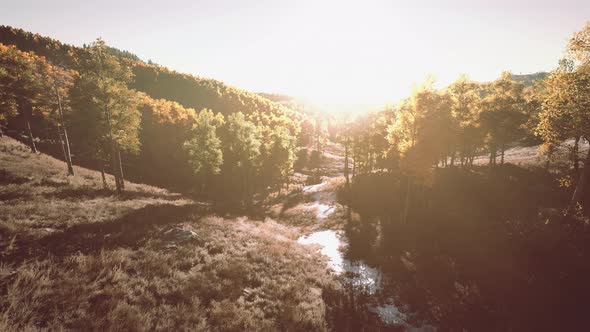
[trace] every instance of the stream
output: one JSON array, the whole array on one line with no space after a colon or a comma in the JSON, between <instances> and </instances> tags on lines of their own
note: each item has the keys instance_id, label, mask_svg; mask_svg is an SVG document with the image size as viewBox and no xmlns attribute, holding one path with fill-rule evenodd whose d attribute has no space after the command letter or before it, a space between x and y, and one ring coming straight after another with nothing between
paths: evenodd
<instances>
[{"instance_id":1,"label":"stream","mask_svg":"<svg viewBox=\"0 0 590 332\"><path fill-rule=\"evenodd\" d=\"M360 261L352 261L344 257L344 252L348 244L346 237L343 231L328 229L323 229L299 238L297 242L304 245L319 245L321 253L329 258L328 264L335 274L344 276L350 282L354 289L365 292L373 299L377 300L377 292L382 286L382 274L378 269L371 267ZM406 321L406 315L400 311L399 307L394 304L393 299L389 299L382 303L369 306L369 310L377 314L383 323L390 325L397 325L402 326L408 331L422 332L436 331L436 328L428 325L419 327L413 326ZM325 181L321 183L304 187L302 192L312 194L314 198L314 203L309 206L316 209L316 219L320 222L331 215L337 209L333 195L329 195L319 192L327 183Z\"/></svg>"}]
</instances>

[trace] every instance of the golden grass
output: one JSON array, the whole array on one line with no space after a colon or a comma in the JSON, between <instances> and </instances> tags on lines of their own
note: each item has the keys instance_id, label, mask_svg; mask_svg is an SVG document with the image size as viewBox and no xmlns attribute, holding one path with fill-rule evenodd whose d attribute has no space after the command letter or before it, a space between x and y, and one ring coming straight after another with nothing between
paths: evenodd
<instances>
[{"instance_id":1,"label":"golden grass","mask_svg":"<svg viewBox=\"0 0 590 332\"><path fill-rule=\"evenodd\" d=\"M165 190L144 185L127 183L127 194L120 197L102 189L101 173L76 167L76 177L66 177L64 163L48 156L30 154L27 147L11 139L3 138L0 142L0 250L0 330L100 330L159 331L182 330L206 331L279 330L289 331L310 330L320 331L328 329L329 302L340 290L340 285L328 272L325 258L310 248L295 243L301 230L269 220L255 221L244 218L226 219L208 214L205 206ZM190 229L196 236L186 241L172 241L163 235L171 228Z\"/></svg>"}]
</instances>

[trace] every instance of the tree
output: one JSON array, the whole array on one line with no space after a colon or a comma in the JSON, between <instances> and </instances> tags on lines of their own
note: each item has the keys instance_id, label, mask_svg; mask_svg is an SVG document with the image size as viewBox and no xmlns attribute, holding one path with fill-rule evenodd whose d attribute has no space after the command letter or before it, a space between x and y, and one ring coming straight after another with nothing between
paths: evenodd
<instances>
[{"instance_id":1,"label":"tree","mask_svg":"<svg viewBox=\"0 0 590 332\"><path fill-rule=\"evenodd\" d=\"M0 45L0 137L4 136L3 135L2 125L7 123L8 118L15 116L17 113L16 97L12 88L12 82L13 78L12 74L7 67L11 60L8 52L9 48L1 44Z\"/></svg>"},{"instance_id":2,"label":"tree","mask_svg":"<svg viewBox=\"0 0 590 332\"><path fill-rule=\"evenodd\" d=\"M192 133L192 138L184 143L184 147L189 155L189 162L195 174L198 178L200 183L200 190L202 194L208 180L211 177L220 173L223 162L223 156L221 146L221 141L217 134L217 128L223 125L224 120L221 114L214 114L211 110L203 109L198 113L197 123L193 126Z\"/></svg>"},{"instance_id":3,"label":"tree","mask_svg":"<svg viewBox=\"0 0 590 332\"><path fill-rule=\"evenodd\" d=\"M442 156L446 159L451 135L449 129L451 125L451 101L448 94L437 92L433 87L431 82L427 82L422 86L415 89L411 97L400 107L398 117L390 131L390 139L396 140L389 143L396 145L401 154L401 165L404 172L420 177L428 173L432 166L437 165Z\"/></svg>"},{"instance_id":4,"label":"tree","mask_svg":"<svg viewBox=\"0 0 590 332\"><path fill-rule=\"evenodd\" d=\"M469 79L466 75L461 75L448 89L449 95L452 103L451 107L452 115L452 132L453 136L451 152L451 164L453 164L455 153L458 150L460 157L461 164L469 164L471 165L477 149L481 144L483 137L479 121L480 103L480 93L479 85Z\"/></svg>"},{"instance_id":5,"label":"tree","mask_svg":"<svg viewBox=\"0 0 590 332\"><path fill-rule=\"evenodd\" d=\"M297 171L302 171L304 168L308 166L309 160L309 153L308 149L304 147L299 147L296 154L296 159L294 163L294 170Z\"/></svg>"},{"instance_id":6,"label":"tree","mask_svg":"<svg viewBox=\"0 0 590 332\"><path fill-rule=\"evenodd\" d=\"M296 138L292 136L287 128L283 127L276 127L272 130L270 143L266 149L268 151L267 156L263 163L264 174L266 182L273 186L278 185L280 189L282 183L288 183L289 177L293 171L293 166L295 159Z\"/></svg>"},{"instance_id":7,"label":"tree","mask_svg":"<svg viewBox=\"0 0 590 332\"><path fill-rule=\"evenodd\" d=\"M489 85L487 95L483 101L480 116L480 120L482 125L486 131L488 138L488 144L490 152L490 165L496 165L498 148L500 150L501 158L500 164L504 164L504 154L507 143L516 140L522 132L521 128L526 121L524 114L525 101L523 97L523 92L524 84L513 81L512 76L509 72L503 72L501 77Z\"/></svg>"},{"instance_id":8,"label":"tree","mask_svg":"<svg viewBox=\"0 0 590 332\"><path fill-rule=\"evenodd\" d=\"M561 60L559 68L551 74L545 81L543 94L542 111L539 115L539 120L537 124L536 131L537 135L541 137L546 144L558 145L569 138L574 140L571 154L574 170L577 174L579 165L578 158L578 148L580 140L587 134L588 129L586 128L588 115L585 109L588 102L588 76L585 70L576 71L573 67L573 63Z\"/></svg>"},{"instance_id":9,"label":"tree","mask_svg":"<svg viewBox=\"0 0 590 332\"><path fill-rule=\"evenodd\" d=\"M20 108L22 116L25 120L32 150L36 152L30 121L33 112L41 116L51 124L57 127L64 154L64 158L68 167L68 175L74 175L69 144L65 123L64 112L68 106L69 90L73 85L76 72L72 70L68 70L51 64L44 58L31 53L21 52L12 47L6 47L0 44L0 60L4 67L0 73L0 83L4 92L0 94L0 101L3 105L4 114L0 116L3 120L16 114L16 108Z\"/></svg>"},{"instance_id":10,"label":"tree","mask_svg":"<svg viewBox=\"0 0 590 332\"><path fill-rule=\"evenodd\" d=\"M448 95L434 90L432 82L428 80L424 85L414 90L411 97L399 108L397 118L389 130L390 143L400 152L400 168L405 176L406 186L404 207L401 213L401 219L404 223L407 219L408 212L412 203L413 189L417 183L421 190L432 180L432 168L439 163L441 156L446 159L450 140L451 106L451 100Z\"/></svg>"},{"instance_id":11,"label":"tree","mask_svg":"<svg viewBox=\"0 0 590 332\"><path fill-rule=\"evenodd\" d=\"M48 109L45 98L48 90L43 76L41 70L45 67L46 63L44 59L36 56L32 53L22 52L17 49L13 46L5 46L0 43L0 66L3 70L0 74L1 84L2 89L0 92L0 104L3 105L0 117L3 122L9 117L19 113L24 122L24 128L28 135L30 147L33 153L37 153L34 137L31 126L31 119L35 113L46 113Z\"/></svg>"},{"instance_id":12,"label":"tree","mask_svg":"<svg viewBox=\"0 0 590 332\"><path fill-rule=\"evenodd\" d=\"M119 62L117 58L109 53L106 45L103 40L98 39L85 49L86 53L80 62L79 67L81 76L75 105L78 124L83 124L78 129L84 137L84 141L94 152L95 157L106 159L106 155L110 154L112 171L115 178L117 192L121 193L124 189L124 180L121 156L121 150L132 153L138 152L140 144L138 137L140 114L137 109L138 105L138 96L136 92L127 88L133 76L131 70Z\"/></svg>"},{"instance_id":13,"label":"tree","mask_svg":"<svg viewBox=\"0 0 590 332\"><path fill-rule=\"evenodd\" d=\"M312 169L316 170L318 173L321 166L321 164L322 154L317 150L312 150L309 160L309 168Z\"/></svg>"},{"instance_id":14,"label":"tree","mask_svg":"<svg viewBox=\"0 0 590 332\"><path fill-rule=\"evenodd\" d=\"M548 145L573 137L575 141L574 152L577 159L577 143L582 137L590 143L590 22L582 30L574 34L567 47L568 58L560 62L558 69L552 73L546 82L542 106L537 132ZM570 202L565 212L566 217L571 215L581 201L586 214L590 213L590 161L590 150L584 162L584 168L580 175ZM577 168L578 160L574 159L574 168Z\"/></svg>"},{"instance_id":15,"label":"tree","mask_svg":"<svg viewBox=\"0 0 590 332\"><path fill-rule=\"evenodd\" d=\"M315 145L315 150L319 151L319 153L323 155L324 149L328 141L328 132L327 128L326 123L322 118L318 117L315 122L314 131L314 140L313 144Z\"/></svg>"},{"instance_id":16,"label":"tree","mask_svg":"<svg viewBox=\"0 0 590 332\"><path fill-rule=\"evenodd\" d=\"M47 66L47 68L44 72L44 75L50 88L50 99L56 112L52 112L53 114L57 113L57 116L53 116L54 122L57 123L58 133L64 154L64 158L66 162L68 170L68 175L74 175L73 165L71 157L71 149L65 121L65 110L69 105L69 90L74 86L74 79L77 74L74 70L68 70L55 66Z\"/></svg>"},{"instance_id":17,"label":"tree","mask_svg":"<svg viewBox=\"0 0 590 332\"><path fill-rule=\"evenodd\" d=\"M260 148L261 144L260 137L257 127L251 122L246 120L243 113L238 112L228 116L223 132L222 141L224 163L222 169L222 173L231 197L231 190L242 202L249 203L252 193L253 193L251 183L255 176L260 163Z\"/></svg>"}]
</instances>

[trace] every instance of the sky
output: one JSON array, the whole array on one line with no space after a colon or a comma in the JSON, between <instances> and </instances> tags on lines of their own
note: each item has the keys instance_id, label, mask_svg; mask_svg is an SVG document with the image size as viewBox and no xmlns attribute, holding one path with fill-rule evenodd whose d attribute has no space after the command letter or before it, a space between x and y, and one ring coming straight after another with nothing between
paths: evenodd
<instances>
[{"instance_id":1,"label":"sky","mask_svg":"<svg viewBox=\"0 0 590 332\"><path fill-rule=\"evenodd\" d=\"M462 73L477 81L494 80L504 69L519 74L548 71L555 67L570 37L590 20L590 1L568 0L555 1L541 0L534 1L422 0L417 1L371 0L358 1L306 0L250 0L84 1L56 0L50 1L0 0L0 24L21 28L79 46L101 36L109 45L132 52L145 60L150 60L175 70L215 79L255 92L280 93L302 98L313 104L333 109L356 107L370 107L394 102L408 95L413 85L422 82L429 76L434 76L439 86L446 86Z\"/></svg>"}]
</instances>

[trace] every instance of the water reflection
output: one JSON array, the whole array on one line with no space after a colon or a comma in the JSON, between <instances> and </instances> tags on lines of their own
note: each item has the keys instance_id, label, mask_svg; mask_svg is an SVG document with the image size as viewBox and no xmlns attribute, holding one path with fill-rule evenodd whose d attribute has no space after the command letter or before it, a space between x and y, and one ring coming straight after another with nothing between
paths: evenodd
<instances>
[{"instance_id":1,"label":"water reflection","mask_svg":"<svg viewBox=\"0 0 590 332\"><path fill-rule=\"evenodd\" d=\"M326 230L311 233L309 236L303 236L298 239L298 243L303 244L316 244L321 246L320 252L329 258L329 267L337 274L345 274L355 289L364 291L369 295L375 295L380 287L382 277L380 271L367 265L360 261L351 261L343 257L342 249L347 245L343 238L342 231ZM392 304L385 304L387 305L371 307L370 310L378 314L383 322L390 324L398 324L405 325L404 320L405 316Z\"/></svg>"}]
</instances>

